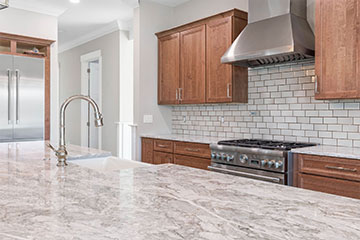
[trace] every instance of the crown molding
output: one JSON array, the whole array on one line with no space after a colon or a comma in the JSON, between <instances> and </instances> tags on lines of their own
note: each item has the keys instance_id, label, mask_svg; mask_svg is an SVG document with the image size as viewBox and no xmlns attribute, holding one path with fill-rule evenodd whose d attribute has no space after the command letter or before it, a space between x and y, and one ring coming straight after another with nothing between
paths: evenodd
<instances>
[{"instance_id":1,"label":"crown molding","mask_svg":"<svg viewBox=\"0 0 360 240\"><path fill-rule=\"evenodd\" d=\"M119 30L118 24L117 21L115 21L101 28L89 33L82 36L71 41L66 42L62 44L59 44L59 51L57 52L61 53L86 43L113 32Z\"/></svg>"}]
</instances>

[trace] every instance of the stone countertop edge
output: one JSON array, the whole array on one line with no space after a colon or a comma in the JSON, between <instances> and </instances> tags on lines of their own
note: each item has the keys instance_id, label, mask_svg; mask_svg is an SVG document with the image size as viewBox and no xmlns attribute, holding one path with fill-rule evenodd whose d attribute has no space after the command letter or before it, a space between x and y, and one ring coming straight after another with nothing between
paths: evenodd
<instances>
[{"instance_id":1,"label":"stone countertop edge","mask_svg":"<svg viewBox=\"0 0 360 240\"><path fill-rule=\"evenodd\" d=\"M302 154L313 155L324 156L342 158L346 158L351 159L360 160L360 148L346 147L341 147L325 145L320 145L316 146L303 148L300 148L291 150L292 153Z\"/></svg>"},{"instance_id":2,"label":"stone countertop edge","mask_svg":"<svg viewBox=\"0 0 360 240\"><path fill-rule=\"evenodd\" d=\"M220 141L225 140L232 140L235 138L217 137L207 136L191 135L171 134L144 134L140 136L143 138L147 138L158 139L175 141L188 142L194 143L211 144L216 144Z\"/></svg>"}]
</instances>

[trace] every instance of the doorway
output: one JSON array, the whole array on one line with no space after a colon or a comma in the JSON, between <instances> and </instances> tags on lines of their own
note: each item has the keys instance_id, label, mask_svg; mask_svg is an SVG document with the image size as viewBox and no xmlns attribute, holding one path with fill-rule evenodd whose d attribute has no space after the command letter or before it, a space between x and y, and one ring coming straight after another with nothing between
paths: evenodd
<instances>
[{"instance_id":1,"label":"doorway","mask_svg":"<svg viewBox=\"0 0 360 240\"><path fill-rule=\"evenodd\" d=\"M81 56L81 70L82 74L81 81L81 94L84 95L89 96L98 104L100 109L102 109L102 67L101 50L92 52L85 55ZM94 113L92 108L89 103L85 102L81 102L81 146L98 149L102 149L101 138L102 140L101 128L96 128L94 125Z\"/></svg>"}]
</instances>

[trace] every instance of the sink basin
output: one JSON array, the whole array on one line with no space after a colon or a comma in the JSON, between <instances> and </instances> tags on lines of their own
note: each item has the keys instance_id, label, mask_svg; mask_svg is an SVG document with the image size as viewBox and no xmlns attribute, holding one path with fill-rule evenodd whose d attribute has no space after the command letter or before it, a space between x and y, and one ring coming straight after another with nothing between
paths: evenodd
<instances>
[{"instance_id":1,"label":"sink basin","mask_svg":"<svg viewBox=\"0 0 360 240\"><path fill-rule=\"evenodd\" d=\"M120 159L116 157L109 156L109 157L90 158L82 159L76 159L68 160L69 163L71 163L88 168L99 171L103 171L103 172L120 170L137 168L142 167L150 166L150 164L129 160L126 160Z\"/></svg>"}]
</instances>

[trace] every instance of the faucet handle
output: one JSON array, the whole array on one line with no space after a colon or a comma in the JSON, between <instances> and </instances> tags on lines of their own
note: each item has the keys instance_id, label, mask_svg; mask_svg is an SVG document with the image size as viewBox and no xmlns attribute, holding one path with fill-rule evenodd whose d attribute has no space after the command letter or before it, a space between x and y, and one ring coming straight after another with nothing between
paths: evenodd
<instances>
[{"instance_id":1,"label":"faucet handle","mask_svg":"<svg viewBox=\"0 0 360 240\"><path fill-rule=\"evenodd\" d=\"M46 145L54 152L56 153L59 151L54 148L56 147L53 147L50 143Z\"/></svg>"}]
</instances>

